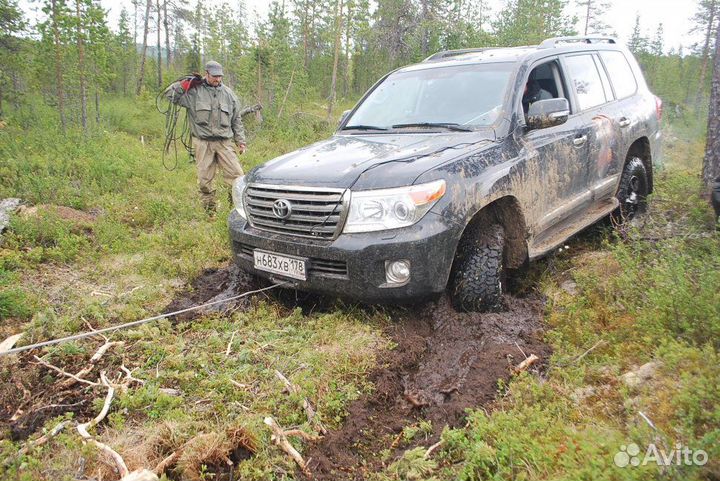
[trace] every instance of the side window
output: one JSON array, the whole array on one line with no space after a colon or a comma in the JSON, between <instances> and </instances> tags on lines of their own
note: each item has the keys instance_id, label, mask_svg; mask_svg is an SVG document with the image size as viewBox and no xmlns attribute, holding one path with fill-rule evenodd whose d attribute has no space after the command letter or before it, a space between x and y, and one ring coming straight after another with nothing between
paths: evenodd
<instances>
[{"instance_id":1,"label":"side window","mask_svg":"<svg viewBox=\"0 0 720 481\"><path fill-rule=\"evenodd\" d=\"M607 101L599 74L594 61L592 55L588 54L565 57L565 62L568 68L570 88L574 90L576 97L578 101L580 110L585 110L602 104Z\"/></svg>"},{"instance_id":2,"label":"side window","mask_svg":"<svg viewBox=\"0 0 720 481\"><path fill-rule=\"evenodd\" d=\"M617 98L620 99L627 97L635 93L637 89L637 83L635 77L629 64L623 53L619 51L601 51L600 56L607 69L613 85Z\"/></svg>"},{"instance_id":3,"label":"side window","mask_svg":"<svg viewBox=\"0 0 720 481\"><path fill-rule=\"evenodd\" d=\"M539 100L543 100L562 97L563 95L562 89L558 82L559 78L556 61L551 61L535 67L530 73L525 85L522 100L523 109L526 116L530 104Z\"/></svg>"}]
</instances>

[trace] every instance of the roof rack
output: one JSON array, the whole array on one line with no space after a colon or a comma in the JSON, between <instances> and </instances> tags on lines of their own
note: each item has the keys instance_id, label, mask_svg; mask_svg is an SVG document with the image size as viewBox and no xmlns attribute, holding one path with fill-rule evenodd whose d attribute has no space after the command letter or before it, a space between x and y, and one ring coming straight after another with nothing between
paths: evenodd
<instances>
[{"instance_id":1,"label":"roof rack","mask_svg":"<svg viewBox=\"0 0 720 481\"><path fill-rule=\"evenodd\" d=\"M584 43L588 44L601 43L614 44L618 43L615 38L602 36L566 36L564 37L554 37L545 40L537 47L541 49L558 47L558 44L567 43Z\"/></svg>"},{"instance_id":2,"label":"roof rack","mask_svg":"<svg viewBox=\"0 0 720 481\"><path fill-rule=\"evenodd\" d=\"M452 57L469 53L478 53L483 52L491 48L468 48L466 49L449 50L438 52L426 58L423 62L436 61Z\"/></svg>"}]
</instances>

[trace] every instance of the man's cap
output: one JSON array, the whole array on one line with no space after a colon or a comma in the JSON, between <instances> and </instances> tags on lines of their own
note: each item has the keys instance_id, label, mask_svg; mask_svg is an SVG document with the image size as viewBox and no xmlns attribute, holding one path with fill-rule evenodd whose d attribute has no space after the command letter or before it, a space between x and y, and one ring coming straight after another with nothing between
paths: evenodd
<instances>
[{"instance_id":1,"label":"man's cap","mask_svg":"<svg viewBox=\"0 0 720 481\"><path fill-rule=\"evenodd\" d=\"M223 72L222 65L219 63L215 61L210 61L205 64L205 69L210 75L215 76L223 76Z\"/></svg>"}]
</instances>

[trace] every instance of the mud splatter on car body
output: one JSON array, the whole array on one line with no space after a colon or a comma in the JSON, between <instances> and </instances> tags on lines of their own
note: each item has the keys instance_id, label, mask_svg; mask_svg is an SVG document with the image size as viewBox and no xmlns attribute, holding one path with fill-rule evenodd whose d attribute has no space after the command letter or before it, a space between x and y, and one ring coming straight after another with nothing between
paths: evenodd
<instances>
[{"instance_id":1,"label":"mud splatter on car body","mask_svg":"<svg viewBox=\"0 0 720 481\"><path fill-rule=\"evenodd\" d=\"M500 224L503 230L503 268L514 268L550 252L569 237L618 208L616 194L627 159L641 158L647 173L645 196L652 191L652 165L661 162L659 99L650 93L637 63L628 50L611 39L577 38L548 39L539 46L441 52L418 64L399 69L382 78L343 119L334 137L274 159L256 168L236 185L236 207L228 219L235 261L243 269L265 277L292 281L298 289L378 302L437 296L445 290L462 254L457 250L464 235L476 235L485 225ZM545 93L545 99L527 105L523 96L528 84L536 82ZM430 189L441 184L443 189L428 193L428 210L413 201L412 189ZM262 250L264 259L276 267L259 264L254 253ZM302 269L292 274L285 267L299 264ZM397 281L394 270L402 274Z\"/></svg>"}]
</instances>

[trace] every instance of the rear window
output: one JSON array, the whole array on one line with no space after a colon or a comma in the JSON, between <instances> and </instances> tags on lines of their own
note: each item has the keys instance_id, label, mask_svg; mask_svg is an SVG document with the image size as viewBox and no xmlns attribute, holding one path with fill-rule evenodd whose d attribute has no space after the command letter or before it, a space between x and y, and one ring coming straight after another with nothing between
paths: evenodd
<instances>
[{"instance_id":1,"label":"rear window","mask_svg":"<svg viewBox=\"0 0 720 481\"><path fill-rule=\"evenodd\" d=\"M616 51L601 51L600 55L606 67L615 91L616 97L619 99L627 97L635 93L637 89L637 83L632 70L626 58L622 52Z\"/></svg>"},{"instance_id":2,"label":"rear window","mask_svg":"<svg viewBox=\"0 0 720 481\"><path fill-rule=\"evenodd\" d=\"M599 74L592 56L588 55L582 55L570 56L565 59L569 72L570 81L578 101L580 110L585 110L605 103L607 100Z\"/></svg>"}]
</instances>

